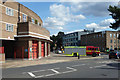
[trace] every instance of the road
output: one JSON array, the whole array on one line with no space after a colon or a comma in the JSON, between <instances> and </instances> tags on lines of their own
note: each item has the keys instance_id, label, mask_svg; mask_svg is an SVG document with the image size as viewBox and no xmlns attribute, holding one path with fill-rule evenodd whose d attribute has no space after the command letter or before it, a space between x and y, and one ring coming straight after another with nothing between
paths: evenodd
<instances>
[{"instance_id":1,"label":"road","mask_svg":"<svg viewBox=\"0 0 120 80\"><path fill-rule=\"evenodd\" d=\"M78 60L67 62L56 63L52 64L48 64L33 66L26 67L16 68L3 69L2 74L3 78L118 78L119 72L118 74L119 66L118 68L119 63L113 59L109 60L108 57L108 55L103 55L104 58L89 59L83 60L80 59Z\"/></svg>"}]
</instances>

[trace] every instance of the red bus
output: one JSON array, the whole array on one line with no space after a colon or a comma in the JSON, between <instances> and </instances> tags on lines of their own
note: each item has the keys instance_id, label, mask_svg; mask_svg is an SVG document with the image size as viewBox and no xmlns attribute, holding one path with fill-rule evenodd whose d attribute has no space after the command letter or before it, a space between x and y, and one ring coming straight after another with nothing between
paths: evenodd
<instances>
[{"instance_id":1,"label":"red bus","mask_svg":"<svg viewBox=\"0 0 120 80\"><path fill-rule=\"evenodd\" d=\"M100 52L99 47L90 46L86 46L86 55L92 55L94 57L100 54Z\"/></svg>"}]
</instances>

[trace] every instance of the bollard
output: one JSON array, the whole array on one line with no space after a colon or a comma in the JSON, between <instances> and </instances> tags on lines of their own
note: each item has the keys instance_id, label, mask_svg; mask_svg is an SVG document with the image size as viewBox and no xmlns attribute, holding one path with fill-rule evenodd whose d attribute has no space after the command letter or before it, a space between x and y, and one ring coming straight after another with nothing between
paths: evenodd
<instances>
[{"instance_id":1,"label":"bollard","mask_svg":"<svg viewBox=\"0 0 120 80\"><path fill-rule=\"evenodd\" d=\"M80 59L80 55L78 55L78 59Z\"/></svg>"}]
</instances>

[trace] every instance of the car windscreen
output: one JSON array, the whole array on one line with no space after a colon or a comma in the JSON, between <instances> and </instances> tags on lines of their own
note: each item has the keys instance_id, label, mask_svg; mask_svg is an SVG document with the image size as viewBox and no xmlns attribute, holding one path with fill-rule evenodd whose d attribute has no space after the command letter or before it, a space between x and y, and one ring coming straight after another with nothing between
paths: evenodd
<instances>
[{"instance_id":1,"label":"car windscreen","mask_svg":"<svg viewBox=\"0 0 120 80\"><path fill-rule=\"evenodd\" d=\"M111 54L116 54L116 52L108 52Z\"/></svg>"}]
</instances>

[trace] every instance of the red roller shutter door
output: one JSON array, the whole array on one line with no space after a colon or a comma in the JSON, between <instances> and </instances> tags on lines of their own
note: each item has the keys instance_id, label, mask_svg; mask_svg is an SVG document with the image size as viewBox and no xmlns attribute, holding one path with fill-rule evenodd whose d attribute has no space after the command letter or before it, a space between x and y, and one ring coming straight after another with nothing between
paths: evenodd
<instances>
[{"instance_id":1,"label":"red roller shutter door","mask_svg":"<svg viewBox=\"0 0 120 80\"><path fill-rule=\"evenodd\" d=\"M41 42L41 56L44 57L45 57L45 42Z\"/></svg>"},{"instance_id":2,"label":"red roller shutter door","mask_svg":"<svg viewBox=\"0 0 120 80\"><path fill-rule=\"evenodd\" d=\"M48 42L47 45L47 57L49 55L49 51Z\"/></svg>"},{"instance_id":3,"label":"red roller shutter door","mask_svg":"<svg viewBox=\"0 0 120 80\"><path fill-rule=\"evenodd\" d=\"M38 41L32 41L32 57L33 59L37 59L38 57Z\"/></svg>"}]
</instances>

